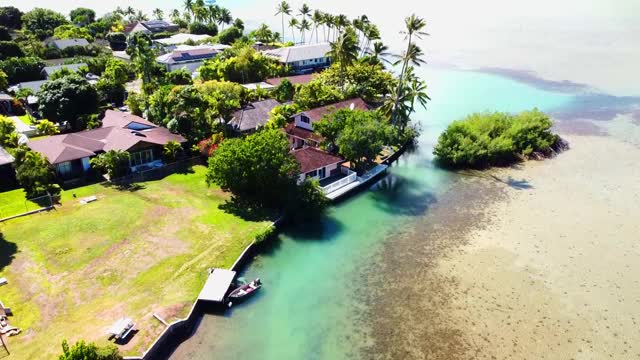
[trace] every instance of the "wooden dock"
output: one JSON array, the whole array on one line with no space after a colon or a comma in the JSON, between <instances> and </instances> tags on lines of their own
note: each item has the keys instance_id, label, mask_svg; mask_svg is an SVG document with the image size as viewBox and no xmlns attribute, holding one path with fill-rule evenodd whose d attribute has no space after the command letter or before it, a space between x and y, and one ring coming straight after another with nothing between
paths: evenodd
<instances>
[{"instance_id":1,"label":"wooden dock","mask_svg":"<svg viewBox=\"0 0 640 360\"><path fill-rule=\"evenodd\" d=\"M339 199L349 194L362 186L367 185L371 180L375 178L379 175L387 170L388 165L384 164L378 164L378 165L361 176L358 176L355 181L326 195L328 199L334 201Z\"/></svg>"},{"instance_id":2,"label":"wooden dock","mask_svg":"<svg viewBox=\"0 0 640 360\"><path fill-rule=\"evenodd\" d=\"M212 269L206 282L198 298L199 301L203 301L211 303L223 303L227 293L235 277L236 273L235 271L223 269Z\"/></svg>"}]
</instances>

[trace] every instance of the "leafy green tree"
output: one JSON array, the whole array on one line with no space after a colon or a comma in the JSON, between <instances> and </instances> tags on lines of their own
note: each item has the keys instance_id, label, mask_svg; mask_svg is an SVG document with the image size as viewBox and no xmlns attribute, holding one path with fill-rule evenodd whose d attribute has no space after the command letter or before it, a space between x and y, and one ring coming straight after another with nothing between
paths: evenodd
<instances>
[{"instance_id":1,"label":"leafy green tree","mask_svg":"<svg viewBox=\"0 0 640 360\"><path fill-rule=\"evenodd\" d=\"M10 118L0 115L0 146L8 148L14 148L18 146L18 134L15 132L16 128L14 122Z\"/></svg>"},{"instance_id":2,"label":"leafy green tree","mask_svg":"<svg viewBox=\"0 0 640 360\"><path fill-rule=\"evenodd\" d=\"M179 152L183 149L182 148L181 144L176 141L170 141L164 146L163 150L163 154L165 158L169 161L175 161Z\"/></svg>"},{"instance_id":3,"label":"leafy green tree","mask_svg":"<svg viewBox=\"0 0 640 360\"><path fill-rule=\"evenodd\" d=\"M35 57L24 57L20 58L12 57L0 62L0 68L7 76L10 84L22 82L38 80L42 79L42 70L44 67L44 63L39 59Z\"/></svg>"},{"instance_id":4,"label":"leafy green tree","mask_svg":"<svg viewBox=\"0 0 640 360\"><path fill-rule=\"evenodd\" d=\"M102 74L102 78L107 78L114 82L118 84L125 84L129 79L129 65L123 61L115 58L109 58L107 61L104 72Z\"/></svg>"},{"instance_id":5,"label":"leafy green tree","mask_svg":"<svg viewBox=\"0 0 640 360\"><path fill-rule=\"evenodd\" d=\"M83 38L90 42L92 42L94 39L91 33L88 28L82 27L78 27L72 24L66 24L58 26L54 29L53 36L58 39L72 39Z\"/></svg>"},{"instance_id":6,"label":"leafy green tree","mask_svg":"<svg viewBox=\"0 0 640 360\"><path fill-rule=\"evenodd\" d=\"M295 88L293 84L287 79L283 79L277 87L273 89L272 93L275 99L281 102L291 101L295 94Z\"/></svg>"},{"instance_id":7,"label":"leafy green tree","mask_svg":"<svg viewBox=\"0 0 640 360\"><path fill-rule=\"evenodd\" d=\"M84 130L86 124L82 120L83 116L97 112L98 100L98 94L95 88L85 79L77 75L71 75L56 80L45 83L38 94L39 102L39 110L44 117L56 122L68 121L74 131Z\"/></svg>"},{"instance_id":8,"label":"leafy green tree","mask_svg":"<svg viewBox=\"0 0 640 360\"><path fill-rule=\"evenodd\" d=\"M69 15L69 19L74 23L83 26L85 26L94 22L96 17L95 11L91 9L87 8L80 7L70 11Z\"/></svg>"},{"instance_id":9,"label":"leafy green tree","mask_svg":"<svg viewBox=\"0 0 640 360\"><path fill-rule=\"evenodd\" d=\"M70 347L65 339L62 344L63 354L58 357L58 360L123 360L122 356L120 355L116 346L111 345L103 347L99 347L93 343L87 343L82 340Z\"/></svg>"},{"instance_id":10,"label":"leafy green tree","mask_svg":"<svg viewBox=\"0 0 640 360\"><path fill-rule=\"evenodd\" d=\"M24 189L28 197L32 198L43 195L47 193L56 194L60 192L60 188L55 182L55 175L53 170L47 160L39 153L21 147L15 151L15 163L16 178L18 182Z\"/></svg>"},{"instance_id":11,"label":"leafy green tree","mask_svg":"<svg viewBox=\"0 0 640 360\"><path fill-rule=\"evenodd\" d=\"M144 94L133 92L129 92L126 102L127 105L132 114L139 116L142 116L144 110L146 106L146 98Z\"/></svg>"},{"instance_id":12,"label":"leafy green tree","mask_svg":"<svg viewBox=\"0 0 640 360\"><path fill-rule=\"evenodd\" d=\"M336 142L340 154L354 165L356 170L360 172L365 171L367 167L375 159L389 139L391 135L391 128L380 114L374 111L353 110L345 113L344 126L337 137Z\"/></svg>"},{"instance_id":13,"label":"leafy green tree","mask_svg":"<svg viewBox=\"0 0 640 360\"><path fill-rule=\"evenodd\" d=\"M336 87L342 86L345 97L359 97L367 101L375 101L393 92L396 86L397 82L393 75L384 69L382 65L376 64L373 65L367 62L356 62L343 70L339 64L335 64L318 75L317 81L321 81L328 85Z\"/></svg>"},{"instance_id":14,"label":"leafy green tree","mask_svg":"<svg viewBox=\"0 0 640 360\"><path fill-rule=\"evenodd\" d=\"M290 118L295 114L299 112L299 107L295 104L284 104L279 106L274 107L270 112L270 118L268 122L265 127L269 129L279 129L284 128L287 124Z\"/></svg>"},{"instance_id":15,"label":"leafy green tree","mask_svg":"<svg viewBox=\"0 0 640 360\"><path fill-rule=\"evenodd\" d=\"M295 186L299 172L299 165L289 151L289 143L284 133L279 130L264 130L251 135L243 139L228 139L221 144L210 158L206 177L207 185L216 184L226 191L230 191L238 200L266 207L281 207L286 200L282 196Z\"/></svg>"},{"instance_id":16,"label":"leafy green tree","mask_svg":"<svg viewBox=\"0 0 640 360\"><path fill-rule=\"evenodd\" d=\"M0 41L0 60L3 60L11 58L22 57L25 55L19 45L14 41Z\"/></svg>"},{"instance_id":17,"label":"leafy green tree","mask_svg":"<svg viewBox=\"0 0 640 360\"><path fill-rule=\"evenodd\" d=\"M126 90L124 84L117 82L110 78L106 77L102 77L96 85L96 89L98 93L100 101L104 103L112 103L118 105L118 106L122 104L124 100Z\"/></svg>"},{"instance_id":18,"label":"leafy green tree","mask_svg":"<svg viewBox=\"0 0 640 360\"><path fill-rule=\"evenodd\" d=\"M188 70L184 69L179 69L166 73L166 79L168 83L175 85L192 85L193 81L191 74Z\"/></svg>"},{"instance_id":19,"label":"leafy green tree","mask_svg":"<svg viewBox=\"0 0 640 360\"><path fill-rule=\"evenodd\" d=\"M9 84L8 81L8 77L6 73L4 71L0 70L0 91L6 91L6 88L7 90Z\"/></svg>"},{"instance_id":20,"label":"leafy green tree","mask_svg":"<svg viewBox=\"0 0 640 360\"><path fill-rule=\"evenodd\" d=\"M549 153L551 149L558 141L558 137L549 131L553 123L546 114L535 109L515 115L500 112L474 113L462 120L454 121L440 136L433 152L440 164L451 167L460 167L483 168L488 166L509 164L529 155L534 152Z\"/></svg>"},{"instance_id":21,"label":"leafy green tree","mask_svg":"<svg viewBox=\"0 0 640 360\"><path fill-rule=\"evenodd\" d=\"M8 28L4 26L0 26L0 41L11 41L12 39L11 35Z\"/></svg>"},{"instance_id":22,"label":"leafy green tree","mask_svg":"<svg viewBox=\"0 0 640 360\"><path fill-rule=\"evenodd\" d=\"M110 150L91 159L90 162L91 166L102 172L106 173L110 180L112 180L127 174L129 170L130 153L126 151L116 150Z\"/></svg>"},{"instance_id":23,"label":"leafy green tree","mask_svg":"<svg viewBox=\"0 0 640 360\"><path fill-rule=\"evenodd\" d=\"M20 10L12 6L8 6L4 7L0 7L0 24L12 29L20 29L22 25L22 19L23 14Z\"/></svg>"},{"instance_id":24,"label":"leafy green tree","mask_svg":"<svg viewBox=\"0 0 640 360\"><path fill-rule=\"evenodd\" d=\"M40 39L43 40L53 35L54 29L61 25L68 23L66 19L63 15L48 9L36 8L22 15L22 25L25 30L33 34Z\"/></svg>"},{"instance_id":25,"label":"leafy green tree","mask_svg":"<svg viewBox=\"0 0 640 360\"><path fill-rule=\"evenodd\" d=\"M48 80L52 81L55 80L61 79L67 76L76 75L78 74L75 71L65 67L58 69L50 74Z\"/></svg>"},{"instance_id":26,"label":"leafy green tree","mask_svg":"<svg viewBox=\"0 0 640 360\"><path fill-rule=\"evenodd\" d=\"M284 73L284 68L274 60L260 53L248 46L244 46L228 51L226 57L220 57L209 60L199 69L201 79L206 81L209 80L223 80L241 83L257 82L262 81L268 77L278 76Z\"/></svg>"},{"instance_id":27,"label":"leafy green tree","mask_svg":"<svg viewBox=\"0 0 640 360\"><path fill-rule=\"evenodd\" d=\"M243 33L243 31L235 26L232 26L220 32L217 36L218 42L222 44L230 45L231 44L242 37Z\"/></svg>"},{"instance_id":28,"label":"leafy green tree","mask_svg":"<svg viewBox=\"0 0 640 360\"><path fill-rule=\"evenodd\" d=\"M106 33L106 38L108 42L109 40L109 45L112 50L120 51L124 50L128 46L126 42L127 38L125 34L121 32L111 32L107 34Z\"/></svg>"},{"instance_id":29,"label":"leafy green tree","mask_svg":"<svg viewBox=\"0 0 640 360\"><path fill-rule=\"evenodd\" d=\"M270 43L278 40L278 37L271 31L267 25L263 23L259 28L253 31L249 34L249 38L258 41L266 43Z\"/></svg>"},{"instance_id":30,"label":"leafy green tree","mask_svg":"<svg viewBox=\"0 0 640 360\"><path fill-rule=\"evenodd\" d=\"M212 23L210 24L206 24L199 22L194 22L190 24L189 25L189 32L192 34L203 34L212 36L216 36L218 33L218 29L217 25Z\"/></svg>"},{"instance_id":31,"label":"leafy green tree","mask_svg":"<svg viewBox=\"0 0 640 360\"><path fill-rule=\"evenodd\" d=\"M42 119L36 124L36 128L39 134L42 135L48 135L46 136L58 134L60 132L58 126L57 128L56 124L48 120L44 119Z\"/></svg>"},{"instance_id":32,"label":"leafy green tree","mask_svg":"<svg viewBox=\"0 0 640 360\"><path fill-rule=\"evenodd\" d=\"M343 100L343 96L341 92L337 87L326 84L320 80L313 80L307 84L300 86L294 97L294 101L302 110L328 105Z\"/></svg>"}]
</instances>

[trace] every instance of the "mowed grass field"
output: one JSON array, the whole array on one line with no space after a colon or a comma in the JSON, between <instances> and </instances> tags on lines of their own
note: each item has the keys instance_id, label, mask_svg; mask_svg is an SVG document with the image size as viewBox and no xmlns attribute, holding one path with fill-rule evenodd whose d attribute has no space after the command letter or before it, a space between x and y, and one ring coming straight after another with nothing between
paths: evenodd
<instances>
[{"instance_id":1,"label":"mowed grass field","mask_svg":"<svg viewBox=\"0 0 640 360\"><path fill-rule=\"evenodd\" d=\"M67 339L71 343L81 339L106 345L108 328L121 317L132 317L139 330L127 345L119 347L124 355L140 355L165 327L151 315L156 312L170 322L186 315L206 279L206 269L212 267L229 267L248 244L267 227L270 221L247 221L218 208L229 196L216 187L208 188L205 183L205 168L197 165L190 174L174 174L161 180L143 183L137 191L120 190L98 184L66 191L62 195L61 205L54 210L0 223L0 277L6 277L10 284L0 287L0 298L13 312L10 323L23 329L23 334L8 339L10 359L54 358L60 353L62 340ZM81 197L96 195L99 200L85 205L78 203Z\"/></svg>"}]
</instances>

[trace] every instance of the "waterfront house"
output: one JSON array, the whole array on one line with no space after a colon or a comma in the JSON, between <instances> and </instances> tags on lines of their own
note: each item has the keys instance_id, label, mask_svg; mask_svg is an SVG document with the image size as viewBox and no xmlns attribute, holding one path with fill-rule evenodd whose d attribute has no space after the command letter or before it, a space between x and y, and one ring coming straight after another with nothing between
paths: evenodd
<instances>
[{"instance_id":1,"label":"waterfront house","mask_svg":"<svg viewBox=\"0 0 640 360\"><path fill-rule=\"evenodd\" d=\"M330 43L322 43L318 44L312 44L287 47L263 51L264 54L275 59L280 63L290 68L293 73L298 74L305 74L315 72L326 68L330 66L331 60L327 54L330 50Z\"/></svg>"},{"instance_id":2,"label":"waterfront house","mask_svg":"<svg viewBox=\"0 0 640 360\"><path fill-rule=\"evenodd\" d=\"M192 73L194 73L199 67L203 65L204 61L215 57L228 46L219 44L213 45L201 45L197 46L181 45L177 46L174 50L166 54L160 56L156 58L157 62L165 67L169 71L173 71L179 69L185 69Z\"/></svg>"},{"instance_id":3,"label":"waterfront house","mask_svg":"<svg viewBox=\"0 0 640 360\"><path fill-rule=\"evenodd\" d=\"M75 38L71 39L60 39L51 41L49 45L60 50L63 50L69 47L75 46L79 46L83 47L89 45L89 43L86 39L82 38Z\"/></svg>"},{"instance_id":4,"label":"waterfront house","mask_svg":"<svg viewBox=\"0 0 640 360\"><path fill-rule=\"evenodd\" d=\"M124 26L124 33L128 34L132 34L137 32L141 32L147 34L157 33L164 32L175 32L179 30L179 26L175 24L162 20L151 20L149 21L141 21L128 24Z\"/></svg>"},{"instance_id":5,"label":"waterfront house","mask_svg":"<svg viewBox=\"0 0 640 360\"><path fill-rule=\"evenodd\" d=\"M241 133L251 133L255 131L266 124L270 118L270 111L277 106L281 105L279 102L273 99L264 100L255 102L246 105L241 109L235 112L232 120L229 122L229 126L234 130Z\"/></svg>"},{"instance_id":6,"label":"waterfront house","mask_svg":"<svg viewBox=\"0 0 640 360\"><path fill-rule=\"evenodd\" d=\"M321 136L314 132L313 123L319 121L325 116L337 110L347 108L353 110L357 109L362 110L369 110L368 106L361 98L356 98L301 112L292 116L293 121L285 127L285 131L294 149L300 148L304 146L308 146L317 147L322 140Z\"/></svg>"},{"instance_id":7,"label":"waterfront house","mask_svg":"<svg viewBox=\"0 0 640 360\"><path fill-rule=\"evenodd\" d=\"M303 147L303 148L292 150L292 153L300 165L300 173L298 181L299 184L306 180L311 179L318 180L320 188L327 197L331 198L331 194L357 181L358 181L357 174L344 165L344 159L329 153L313 147Z\"/></svg>"},{"instance_id":8,"label":"waterfront house","mask_svg":"<svg viewBox=\"0 0 640 360\"><path fill-rule=\"evenodd\" d=\"M29 142L28 146L33 150L42 153L55 169L58 176L65 180L78 178L83 176L91 170L90 159L101 153L111 150L129 151L131 157L129 166L132 172L163 166L161 158L163 148L169 141L176 141L183 144L186 140L182 136L172 133L167 129L156 125L140 117L127 113L107 110L103 119L101 128L73 133L53 136Z\"/></svg>"}]
</instances>

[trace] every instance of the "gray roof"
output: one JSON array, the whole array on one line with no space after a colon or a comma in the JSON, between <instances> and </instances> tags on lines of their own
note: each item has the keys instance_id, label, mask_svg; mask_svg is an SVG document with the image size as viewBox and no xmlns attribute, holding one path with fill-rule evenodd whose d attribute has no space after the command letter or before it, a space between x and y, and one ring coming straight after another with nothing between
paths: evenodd
<instances>
[{"instance_id":1,"label":"gray roof","mask_svg":"<svg viewBox=\"0 0 640 360\"><path fill-rule=\"evenodd\" d=\"M280 63L289 63L297 61L315 59L327 57L327 53L331 50L329 43L320 43L321 44L298 45L300 46L285 47L277 49L263 51L264 54L277 58Z\"/></svg>"},{"instance_id":2,"label":"gray roof","mask_svg":"<svg viewBox=\"0 0 640 360\"><path fill-rule=\"evenodd\" d=\"M165 29L176 28L177 26L178 25L162 20L151 20L149 21L143 21L141 22L145 27L154 32L164 31Z\"/></svg>"},{"instance_id":3,"label":"gray roof","mask_svg":"<svg viewBox=\"0 0 640 360\"><path fill-rule=\"evenodd\" d=\"M271 99L255 102L247 105L242 109L235 112L234 117L229 123L233 128L241 132L256 130L258 127L263 126L267 123L270 117L270 111L275 107L281 105L278 101Z\"/></svg>"},{"instance_id":4,"label":"gray roof","mask_svg":"<svg viewBox=\"0 0 640 360\"><path fill-rule=\"evenodd\" d=\"M51 66L44 67L42 71L46 74L47 77L51 75L54 72L60 70L64 68L74 71L78 71L79 68L83 66L87 66L87 64L85 63L77 63L75 64L67 64Z\"/></svg>"},{"instance_id":5,"label":"gray roof","mask_svg":"<svg viewBox=\"0 0 640 360\"><path fill-rule=\"evenodd\" d=\"M13 163L14 159L12 155L10 155L1 145L0 147L0 166L9 164Z\"/></svg>"},{"instance_id":6,"label":"gray roof","mask_svg":"<svg viewBox=\"0 0 640 360\"><path fill-rule=\"evenodd\" d=\"M73 39L68 39L56 40L52 41L53 46L61 50L71 46L85 46L89 45L89 43L86 39L82 38L77 38Z\"/></svg>"},{"instance_id":7,"label":"gray roof","mask_svg":"<svg viewBox=\"0 0 640 360\"><path fill-rule=\"evenodd\" d=\"M41 86L49 80L37 80L35 81L23 82L18 84L18 88L28 88L32 90L35 95L38 91L40 91Z\"/></svg>"}]
</instances>

